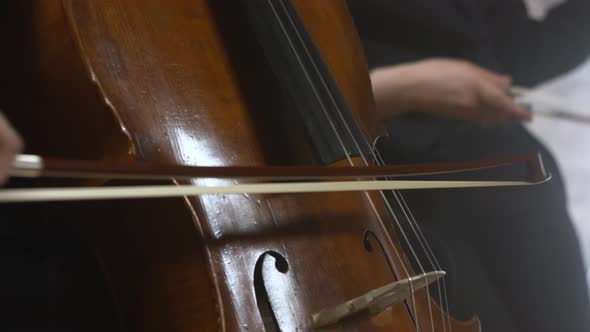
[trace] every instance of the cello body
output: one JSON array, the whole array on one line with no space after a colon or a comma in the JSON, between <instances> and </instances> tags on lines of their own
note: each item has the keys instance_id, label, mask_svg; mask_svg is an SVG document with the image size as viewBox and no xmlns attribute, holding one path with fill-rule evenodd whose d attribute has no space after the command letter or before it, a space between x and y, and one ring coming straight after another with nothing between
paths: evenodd
<instances>
[{"instance_id":1,"label":"cello body","mask_svg":"<svg viewBox=\"0 0 590 332\"><path fill-rule=\"evenodd\" d=\"M18 78L4 93L8 114L27 141L28 152L61 158L148 161L180 165L219 166L307 165L321 163L307 137L303 119L292 111L277 87L275 75L235 1L177 0L28 0L9 5L15 45L4 57L13 60L8 73ZM249 195L211 195L178 199L144 200L35 206L52 219L76 227L92 249L111 300L116 324L121 331L312 331L311 315L407 276L402 271L413 271L397 239L384 202L377 195L362 193ZM372 141L383 135L383 128L376 117L365 60L344 0L324 1L295 0L293 4L321 54L362 132ZM410 300L380 313L361 315L320 330L333 331L416 331L479 331L479 321L458 322L451 319L421 290ZM194 184L237 183L229 180L197 179ZM324 166L347 164L345 157ZM358 157L350 159L354 166L363 166Z\"/></svg>"}]
</instances>

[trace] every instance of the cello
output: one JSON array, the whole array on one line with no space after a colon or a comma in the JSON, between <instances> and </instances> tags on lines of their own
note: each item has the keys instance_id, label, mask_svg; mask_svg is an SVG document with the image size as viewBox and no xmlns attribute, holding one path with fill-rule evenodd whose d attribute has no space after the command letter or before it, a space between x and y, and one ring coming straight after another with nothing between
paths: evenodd
<instances>
[{"instance_id":1,"label":"cello","mask_svg":"<svg viewBox=\"0 0 590 332\"><path fill-rule=\"evenodd\" d=\"M19 37L12 59L21 65L8 71L10 75L27 68L4 96L10 116L27 141L29 153L71 159L157 163L182 166L261 166L272 165L338 167L367 167L382 162L375 148L385 131L376 116L365 61L345 1L267 0L263 1L149 0L28 0L8 5ZM308 330L379 331L480 331L479 321L456 322L444 310L444 300L435 303L428 288L412 289L412 278L428 271L414 271L408 257L416 254L404 251L394 226L395 212L381 191L301 194L219 194L160 199L36 205L48 219L75 225L94 250L121 331L304 331ZM318 324L317 315L392 283L410 280L410 295L392 306L356 312L328 324ZM197 178L161 181L173 184L206 185L235 184L246 180ZM106 178L76 182L80 185L121 185L129 183ZM23 99L25 87L30 95Z\"/></svg>"}]
</instances>

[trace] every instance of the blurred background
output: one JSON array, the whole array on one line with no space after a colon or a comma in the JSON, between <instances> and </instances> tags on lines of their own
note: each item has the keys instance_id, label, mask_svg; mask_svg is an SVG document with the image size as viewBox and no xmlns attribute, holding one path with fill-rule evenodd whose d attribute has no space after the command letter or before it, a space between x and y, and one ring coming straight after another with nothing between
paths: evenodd
<instances>
[{"instance_id":1,"label":"blurred background","mask_svg":"<svg viewBox=\"0 0 590 332\"><path fill-rule=\"evenodd\" d=\"M588 275L588 281L590 282L590 217L590 192L587 187L590 182L590 123L586 123L553 117L538 115L528 126L535 135L546 144L556 157L561 167L566 183L566 188L568 195L570 212L576 226L584 254ZM571 111L590 118L590 95L588 91L590 87L590 57L586 62L570 72L541 84L534 91L546 95L561 98L571 106Z\"/></svg>"}]
</instances>

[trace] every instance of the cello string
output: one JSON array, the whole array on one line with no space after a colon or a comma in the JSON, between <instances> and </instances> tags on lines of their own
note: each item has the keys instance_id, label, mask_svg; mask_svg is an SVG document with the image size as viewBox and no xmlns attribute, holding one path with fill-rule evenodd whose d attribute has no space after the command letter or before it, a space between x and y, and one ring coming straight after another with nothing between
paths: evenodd
<instances>
[{"instance_id":1,"label":"cello string","mask_svg":"<svg viewBox=\"0 0 590 332\"><path fill-rule=\"evenodd\" d=\"M287 16L291 20L291 24L295 31L298 35L299 39L304 47L308 57L315 68L316 72L322 81L325 89L332 100L332 103L339 112L342 121L346 127L351 138L355 143L359 152L362 156L365 163L368 166L367 158L363 155L362 150L358 147L359 145L343 117L342 113L321 73L317 67L298 30L292 19L286 10L284 4L282 4ZM407 221L419 242L431 265L436 268L432 261L439 262L435 257L431 258L432 249L428 250L424 245L423 241L428 242L419 227L414 227L413 222L418 226L412 213L405 212L410 209L408 205L404 206L400 200L397 193L393 191L394 196L396 199L405 216ZM411 244L392 209L388 199L384 196L384 200L397 223L400 230L412 252L423 274L425 271ZM441 292L440 284L437 280L439 302L441 303L441 312L444 306L444 303L448 303L446 288L443 284L445 290ZM372 146L368 141L365 135L363 136L365 143L371 150ZM445 314L442 314L443 324L443 328L446 330L444 319ZM381 164L383 164L383 159L379 153L379 157L381 160ZM426 293L430 296L428 287ZM430 303L429 301L429 309L431 313ZM411 218L407 215L409 214L413 217ZM443 302L442 297L446 300ZM436 265L440 268L440 264Z\"/></svg>"},{"instance_id":2,"label":"cello string","mask_svg":"<svg viewBox=\"0 0 590 332\"><path fill-rule=\"evenodd\" d=\"M272 3L271 0L267 0L267 2L272 9L276 18L280 25L285 36L289 42L291 49L296 56L301 67L306 76L307 79L315 95L319 102L324 113L328 119L330 119L329 115L323 101L320 96L315 85L311 79L308 72L303 63L290 37L275 7ZM351 158L348 154L346 150L345 145L332 120L330 124L335 135L338 141L340 146L345 154L348 161L350 165L355 166ZM379 213L377 211L375 206L372 206L381 223L384 229L384 224L381 220ZM405 266L401 265L407 278L411 277ZM395 274L400 274L397 268L394 263ZM401 260L401 255L395 249L397 257ZM391 244L393 245L393 241L390 239Z\"/></svg>"},{"instance_id":3,"label":"cello string","mask_svg":"<svg viewBox=\"0 0 590 332\"><path fill-rule=\"evenodd\" d=\"M354 167L354 163L348 153L339 133L330 117L322 99L319 94L315 85L311 79L306 67L303 63L300 55L297 51L291 38L274 5L271 0L267 0L267 4L270 6L290 46L293 53L296 57L301 67L302 71L305 75L326 117L330 120L330 124L335 135L338 140L340 145L343 150L350 165ZM395 246L393 241L387 230L384 222L369 195L365 193L378 220L380 225L387 237L388 242L393 249L400 262L403 262L402 257ZM421 331L418 323L415 297L412 283L410 283L412 304L413 304L413 316L410 309L410 315L413 319L417 331ZM401 265L408 280L411 277L408 270L403 263ZM400 275L395 263L390 266L392 266L396 275ZM286 8L283 3L279 1L282 6L284 11L287 12ZM291 22L293 28L298 31L292 20Z\"/></svg>"},{"instance_id":4,"label":"cello string","mask_svg":"<svg viewBox=\"0 0 590 332\"><path fill-rule=\"evenodd\" d=\"M320 78L328 94L332 100L333 106L337 109L341 119L345 126L351 138L356 145L366 166L369 165L367 160L359 146L359 145L343 117L342 111L336 102L331 92L313 60L295 25L292 21L291 15L286 15L291 19L291 23L304 47L311 62L314 65L316 72ZM400 223L389 202L384 195L382 191L381 193L382 197L388 209L398 225L403 236L417 262L422 273L426 272L412 245L400 224ZM431 303L428 300L428 307L432 329L434 329L434 324L433 320ZM430 290L426 288L427 298L430 298ZM370 150L371 146L368 144L366 136L364 137L365 141ZM443 322L443 328L445 327L444 320ZM439 290L439 299L441 296Z\"/></svg>"},{"instance_id":5,"label":"cello string","mask_svg":"<svg viewBox=\"0 0 590 332\"><path fill-rule=\"evenodd\" d=\"M267 0L267 2L272 9L276 18L278 21L284 34L288 41L291 49L296 56L301 67L321 107L324 114L330 121L331 128L335 135L343 152L344 152L348 161L351 166L355 166L349 154L347 153L346 148L341 136L336 128L334 123L328 113L324 102L320 96L319 93L299 55L289 34L284 25L284 24L271 0ZM405 273L408 278L411 277L409 273L402 264ZM286 13L286 9L283 3L279 0L279 1L283 7L283 9ZM374 206L373 208L381 221L381 219ZM297 30L292 21L291 23L293 28ZM360 150L360 148L355 140L356 147ZM396 252L397 256L401 259L400 254ZM393 244L392 240L389 241ZM384 224L381 225L384 227Z\"/></svg>"},{"instance_id":6,"label":"cello string","mask_svg":"<svg viewBox=\"0 0 590 332\"><path fill-rule=\"evenodd\" d=\"M369 166L367 159L364 155L349 127L347 122L343 117L342 111L339 106L327 85L327 84L312 57L296 26L292 20L292 18L285 9L287 16L291 21L291 24L298 36L316 72L320 78L323 84L325 89L330 97L333 105L338 111L340 118L344 124L352 140L356 145L366 166ZM398 226L420 269L422 273L426 272L415 251L400 223L390 204L389 200L384 195L382 191L381 193L382 197L389 211L394 218L396 223ZM429 301L428 304L431 321L431 326L434 328L431 305ZM363 137L370 152L372 150L366 136ZM398 204L406 216L406 220L409 220L406 213L398 199ZM441 294L439 284L439 299L442 304ZM427 287L426 292L430 299L430 291ZM429 256L428 252L423 248L424 252ZM443 328L446 328L443 320L443 322ZM444 318L444 314L441 316ZM285 7L283 3L283 8ZM429 259L431 261L430 256Z\"/></svg>"},{"instance_id":7,"label":"cello string","mask_svg":"<svg viewBox=\"0 0 590 332\"><path fill-rule=\"evenodd\" d=\"M394 190L392 192L395 198L414 234L418 240L421 247L432 267L436 269L441 269L439 262L434 253L409 207L405 201L400 201L400 197L403 199L402 193ZM437 279L437 284L438 294L441 311L441 318L443 321L443 330L446 330L444 309L448 310L448 298L446 288L446 284L443 282L442 292L440 283ZM341 110L335 101L324 79L316 65L315 62L311 61L327 92L332 99L333 104L339 112L342 121L345 125L353 141L358 145L348 125L342 116ZM291 22L308 56L311 60L312 58L294 23ZM414 250L406 236L398 221L396 220L405 239L412 252ZM388 199L384 196L383 198L395 219L398 219L393 212ZM425 272L420 261L414 252L414 256L419 266L423 273ZM366 136L363 136L365 143L370 150L374 150L368 141ZM384 165L383 159L379 151L375 149L380 160L380 165ZM449 316L449 330L452 329ZM363 156L363 159L368 166L367 159ZM430 298L429 290L427 288L427 294ZM289 14L286 15L292 20ZM429 301L429 310L431 310ZM362 151L359 150L362 156ZM432 324L432 316L431 321Z\"/></svg>"},{"instance_id":8,"label":"cello string","mask_svg":"<svg viewBox=\"0 0 590 332\"><path fill-rule=\"evenodd\" d=\"M405 199L403 194L399 190L398 192L403 204L410 215L411 219L418 229L418 231L424 242L426 246L428 251L432 256L437 270L443 270L434 252L426 239L424 234L420 225L416 220ZM446 312L450 314L450 310L447 293L446 282L443 278L440 282L442 285L442 289L444 296L444 304L441 299L440 305ZM452 326L449 315L448 320L449 331L453 332L452 331ZM440 287L439 280L437 280L437 287ZM444 315L443 316L443 324L444 322Z\"/></svg>"},{"instance_id":9,"label":"cello string","mask_svg":"<svg viewBox=\"0 0 590 332\"><path fill-rule=\"evenodd\" d=\"M291 26L294 30L305 51L307 56L314 68L332 102L334 108L337 110L340 117L366 166L369 166L368 160L362 151L348 124L344 118L343 113L327 85L322 74L319 70L297 27L283 2L279 0L284 12L289 19ZM399 221L387 199L385 198L384 194L381 190L380 192L389 211L398 225L405 241L410 249L420 268L422 273L426 273L413 247L404 231ZM331 117L328 113L321 99L317 93L315 85L309 77L307 70L300 59L300 64L316 94L316 95L322 106L325 116L329 119L336 137L337 136L344 151L346 153L346 149L335 126ZM370 196L367 192L366 195L374 210L388 239L388 241L392 247L396 248L392 239L383 221ZM293 43L282 23L280 17L276 14L285 34L288 39L294 53L299 60L300 56L293 45ZM430 316L432 331L434 328L432 310L430 301L428 301L428 307ZM415 315L417 314L416 307L416 303L413 290L412 291L412 299ZM405 264L400 260L408 277L410 272L405 268ZM354 166L350 157L346 154L348 159L351 166ZM425 288L429 299L430 298L429 289ZM420 329L418 322L416 319L416 326L419 331ZM401 257L395 248L396 256ZM270 1L268 1L272 8L276 10ZM413 288L411 282L409 287ZM367 140L365 136L366 144Z\"/></svg>"},{"instance_id":10,"label":"cello string","mask_svg":"<svg viewBox=\"0 0 590 332\"><path fill-rule=\"evenodd\" d=\"M425 252L428 259L432 267L436 270L443 270L436 255L428 242L420 225L417 221L407 202L404 197L403 193L399 190L392 190L392 193L400 206L401 206L407 221L411 227L419 242ZM450 308L448 303L448 295L444 276L436 281L439 295L439 303L441 307L443 326L443 331L446 330L445 316L442 310L444 309L448 314ZM380 150L374 149L376 155L379 159L378 164L382 165L386 164ZM451 319L449 315L447 324L448 322L449 331L452 331ZM444 301L441 297L441 282L442 284L442 290Z\"/></svg>"},{"instance_id":11,"label":"cello string","mask_svg":"<svg viewBox=\"0 0 590 332\"><path fill-rule=\"evenodd\" d=\"M401 191L397 190L392 190L392 193L398 203L402 209L407 221L424 251L433 269L438 270L443 270L437 258L414 215L410 209ZM452 326L449 316L447 323L445 320L445 315L443 311L449 312L448 295L445 281L444 280L445 276L436 281L438 292L439 302L441 309L441 317L443 325L443 331L445 331L448 323L449 331L452 331ZM381 152L377 149L375 149L376 155L379 159L378 164L385 164L384 158L382 157Z\"/></svg>"},{"instance_id":12,"label":"cello string","mask_svg":"<svg viewBox=\"0 0 590 332\"><path fill-rule=\"evenodd\" d=\"M439 263L421 229L405 200L400 199L402 192L395 190L391 190L392 194L401 209L407 223L410 227L425 254L430 265L435 270L443 270ZM448 303L446 288L444 281L442 288L440 279L436 281L438 292L439 303L441 307L441 317L443 325L443 331L446 330L445 316L442 309L448 310L448 305L445 306L445 303ZM378 159L376 162L379 166L385 164L384 158L383 158L381 153L378 149L374 149L375 155Z\"/></svg>"}]
</instances>

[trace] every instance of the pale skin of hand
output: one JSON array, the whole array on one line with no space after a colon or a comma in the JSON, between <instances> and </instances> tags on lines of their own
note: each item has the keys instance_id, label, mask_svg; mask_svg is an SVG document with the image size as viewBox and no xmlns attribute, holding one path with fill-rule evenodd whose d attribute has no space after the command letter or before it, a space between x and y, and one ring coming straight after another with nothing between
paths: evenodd
<instances>
[{"instance_id":1,"label":"pale skin of hand","mask_svg":"<svg viewBox=\"0 0 590 332\"><path fill-rule=\"evenodd\" d=\"M21 152L23 148L23 141L19 135L0 112L0 184L3 184L6 180L15 155Z\"/></svg>"},{"instance_id":2,"label":"pale skin of hand","mask_svg":"<svg viewBox=\"0 0 590 332\"><path fill-rule=\"evenodd\" d=\"M431 59L412 63L380 68L371 72L371 79L378 112L383 118L387 118L408 112L417 112L428 113L443 117L466 120L484 124L492 124L509 121L531 121L531 113L515 102L508 92L512 82L510 77L492 72L465 61L449 59Z\"/></svg>"}]
</instances>

